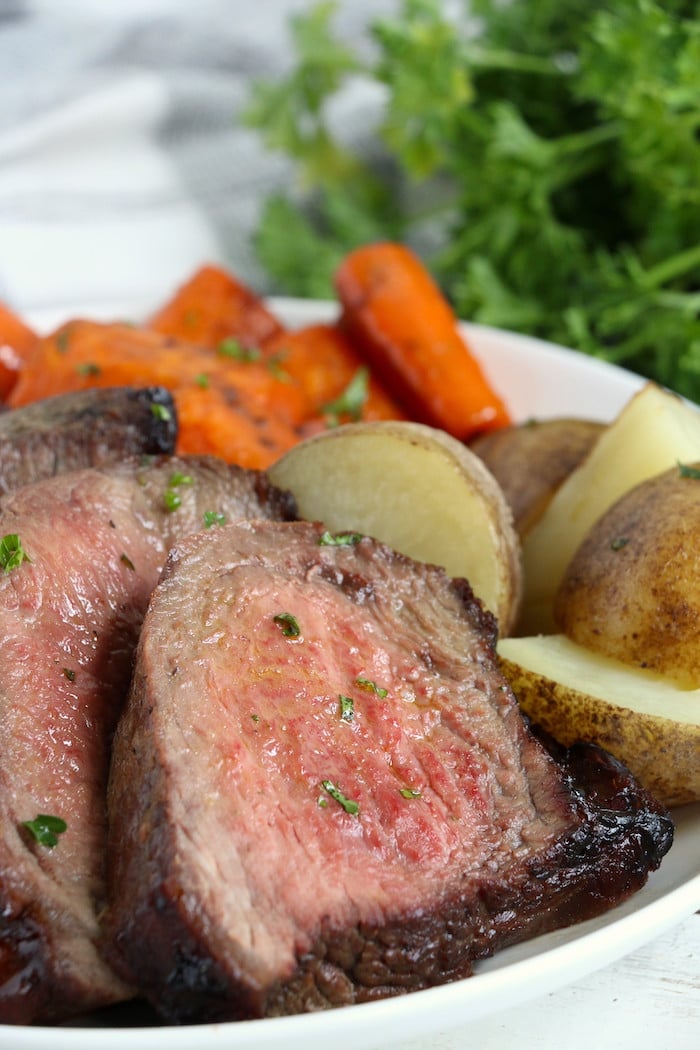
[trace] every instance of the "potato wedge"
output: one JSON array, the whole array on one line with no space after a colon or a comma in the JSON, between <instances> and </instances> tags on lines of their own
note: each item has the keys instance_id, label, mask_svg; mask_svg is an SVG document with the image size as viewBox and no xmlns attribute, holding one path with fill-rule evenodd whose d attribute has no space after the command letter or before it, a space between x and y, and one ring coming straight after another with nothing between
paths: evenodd
<instances>
[{"instance_id":1,"label":"potato wedge","mask_svg":"<svg viewBox=\"0 0 700 1050\"><path fill-rule=\"evenodd\" d=\"M517 629L520 634L554 633L553 600L568 564L588 531L603 513L623 494L642 481L672 467L678 461L691 462L700 458L700 412L676 396L649 382L634 396L596 442L588 455L560 486L542 516L523 541L524 590L521 617Z\"/></svg>"},{"instance_id":2,"label":"potato wedge","mask_svg":"<svg viewBox=\"0 0 700 1050\"><path fill-rule=\"evenodd\" d=\"M590 530L566 570L554 602L554 618L560 630L573 641L599 653L677 680L686 689L700 686L700 464L679 466L638 484L613 505Z\"/></svg>"},{"instance_id":3,"label":"potato wedge","mask_svg":"<svg viewBox=\"0 0 700 1050\"><path fill-rule=\"evenodd\" d=\"M475 593L497 617L501 634L508 633L515 619L521 588L520 548L511 513L500 488L479 458L460 442L441 431L417 423L383 422L349 424L307 439L286 454L267 471L275 485L293 491L303 518L324 522L331 531L351 530L369 534L414 559L442 565L451 576L467 577Z\"/></svg>"},{"instance_id":4,"label":"potato wedge","mask_svg":"<svg viewBox=\"0 0 700 1050\"><path fill-rule=\"evenodd\" d=\"M603 747L624 763L647 789L669 807L700 800L700 690L685 691L672 681L650 672L632 668L583 648L561 635L500 639L498 649L503 670L525 712L561 743L568 746L578 740L589 740Z\"/></svg>"},{"instance_id":5,"label":"potato wedge","mask_svg":"<svg viewBox=\"0 0 700 1050\"><path fill-rule=\"evenodd\" d=\"M581 462L605 428L605 424L595 421L570 418L537 420L506 427L481 435L470 443L470 447L484 462L499 483L513 512L516 529L522 540L541 517L560 485Z\"/></svg>"}]
</instances>

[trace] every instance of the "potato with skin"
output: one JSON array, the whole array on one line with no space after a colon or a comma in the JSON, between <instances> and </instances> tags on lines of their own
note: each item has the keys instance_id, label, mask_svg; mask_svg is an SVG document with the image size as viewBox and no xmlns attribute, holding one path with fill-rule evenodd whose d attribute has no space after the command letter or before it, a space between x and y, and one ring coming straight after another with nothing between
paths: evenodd
<instances>
[{"instance_id":1,"label":"potato with skin","mask_svg":"<svg viewBox=\"0 0 700 1050\"><path fill-rule=\"evenodd\" d=\"M562 635L499 639L498 651L502 668L526 714L566 747L579 740L591 741L606 749L627 766L643 786L668 807L700 800L700 690L687 690L671 679L626 665L584 648Z\"/></svg>"},{"instance_id":2,"label":"potato with skin","mask_svg":"<svg viewBox=\"0 0 700 1050\"><path fill-rule=\"evenodd\" d=\"M557 489L568 476L582 461L605 428L605 424L596 421L570 418L532 420L481 435L470 443L470 447L483 461L499 483L513 512L516 529L522 540L541 517Z\"/></svg>"},{"instance_id":3,"label":"potato with skin","mask_svg":"<svg viewBox=\"0 0 700 1050\"><path fill-rule=\"evenodd\" d=\"M267 471L273 483L294 493L302 518L323 522L332 533L354 531L373 536L412 558L443 566L451 576L467 578L477 596L498 619L500 634L507 634L516 618L521 588L520 546L509 507L498 484L479 458L458 440L437 429L413 422L381 422L348 424L312 437L290 450Z\"/></svg>"},{"instance_id":4,"label":"potato with skin","mask_svg":"<svg viewBox=\"0 0 700 1050\"><path fill-rule=\"evenodd\" d=\"M569 564L554 600L554 618L559 629L570 639L591 650L678 681L684 688L700 688L700 462L689 466L679 465L638 485L619 500L594 524Z\"/></svg>"},{"instance_id":5,"label":"potato with skin","mask_svg":"<svg viewBox=\"0 0 700 1050\"><path fill-rule=\"evenodd\" d=\"M557 489L541 518L530 530L523 540L524 588L521 618L516 629L521 635L556 632L553 614L554 598L569 563L587 533L606 510L626 492L644 480L669 469L679 460L691 462L700 457L700 412L677 396L649 382L627 404L612 423L605 429L581 463Z\"/></svg>"}]
</instances>

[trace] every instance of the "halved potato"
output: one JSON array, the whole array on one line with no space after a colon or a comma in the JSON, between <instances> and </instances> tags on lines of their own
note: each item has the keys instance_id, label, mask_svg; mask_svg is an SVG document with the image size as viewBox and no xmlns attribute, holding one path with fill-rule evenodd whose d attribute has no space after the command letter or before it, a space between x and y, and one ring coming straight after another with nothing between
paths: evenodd
<instances>
[{"instance_id":1,"label":"halved potato","mask_svg":"<svg viewBox=\"0 0 700 1050\"><path fill-rule=\"evenodd\" d=\"M350 530L373 536L414 559L443 566L451 576L467 578L475 593L498 618L500 634L508 633L515 620L521 588L520 546L513 524L511 511L496 481L478 457L463 444L440 430L409 422L352 423L320 434L297 445L267 471L273 483L294 493L302 518L324 522L332 532Z\"/></svg>"},{"instance_id":2,"label":"halved potato","mask_svg":"<svg viewBox=\"0 0 700 1050\"><path fill-rule=\"evenodd\" d=\"M541 517L560 485L581 462L605 428L605 424L589 420L570 418L534 420L497 429L479 436L470 443L470 447L484 462L499 483L513 512L516 529L522 540Z\"/></svg>"},{"instance_id":3,"label":"halved potato","mask_svg":"<svg viewBox=\"0 0 700 1050\"><path fill-rule=\"evenodd\" d=\"M556 628L553 617L553 600L568 564L589 530L602 514L623 494L642 481L666 470L678 461L691 462L700 458L700 412L675 395L649 382L631 399L615 420L598 439L588 455L560 486L542 516L523 541L524 592L518 634L555 633Z\"/></svg>"},{"instance_id":4,"label":"halved potato","mask_svg":"<svg viewBox=\"0 0 700 1050\"><path fill-rule=\"evenodd\" d=\"M603 655L674 678L686 688L700 688L700 464L682 464L637 485L613 505L590 530L566 570L554 602L554 617L558 627L568 638Z\"/></svg>"},{"instance_id":5,"label":"halved potato","mask_svg":"<svg viewBox=\"0 0 700 1050\"><path fill-rule=\"evenodd\" d=\"M649 791L669 807L700 800L700 690L685 691L676 683L653 673L633 668L587 650L561 635L500 639L498 649L503 670L525 712L561 743L568 746L578 740L589 740L603 747L622 761Z\"/></svg>"}]
</instances>

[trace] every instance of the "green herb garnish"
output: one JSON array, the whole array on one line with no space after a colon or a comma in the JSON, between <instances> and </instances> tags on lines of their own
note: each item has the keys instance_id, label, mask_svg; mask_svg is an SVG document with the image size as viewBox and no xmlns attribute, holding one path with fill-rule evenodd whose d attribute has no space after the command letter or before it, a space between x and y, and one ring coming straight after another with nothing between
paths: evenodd
<instances>
[{"instance_id":1,"label":"green herb garnish","mask_svg":"<svg viewBox=\"0 0 700 1050\"><path fill-rule=\"evenodd\" d=\"M76 365L75 369L78 374L84 377L91 377L98 376L101 372L100 366L92 362L84 362Z\"/></svg>"},{"instance_id":2,"label":"green herb garnish","mask_svg":"<svg viewBox=\"0 0 700 1050\"><path fill-rule=\"evenodd\" d=\"M367 691L371 691L381 698L386 698L388 694L388 690L386 688L379 686L373 681L359 676L355 681L357 686Z\"/></svg>"},{"instance_id":3,"label":"green herb garnish","mask_svg":"<svg viewBox=\"0 0 700 1050\"><path fill-rule=\"evenodd\" d=\"M170 477L168 483L168 488L174 488L188 485L192 485L194 480L192 476L176 471Z\"/></svg>"},{"instance_id":4,"label":"green herb garnish","mask_svg":"<svg viewBox=\"0 0 700 1050\"><path fill-rule=\"evenodd\" d=\"M322 781L322 787L335 801L339 803L348 814L355 815L359 815L359 803L346 797L338 787L334 785L332 781L326 779Z\"/></svg>"},{"instance_id":5,"label":"green herb garnish","mask_svg":"<svg viewBox=\"0 0 700 1050\"><path fill-rule=\"evenodd\" d=\"M627 546L630 541L628 537L623 536L619 536L614 538L611 542L610 546L613 551L617 551L622 549Z\"/></svg>"},{"instance_id":6,"label":"green herb garnish","mask_svg":"<svg viewBox=\"0 0 700 1050\"><path fill-rule=\"evenodd\" d=\"M196 385L202 389L208 389L210 385L210 380L209 376L205 373L199 373L195 378Z\"/></svg>"},{"instance_id":7,"label":"green herb garnish","mask_svg":"<svg viewBox=\"0 0 700 1050\"><path fill-rule=\"evenodd\" d=\"M171 421L172 415L169 409L164 405L156 403L151 405L151 413L155 419L166 422Z\"/></svg>"},{"instance_id":8,"label":"green herb garnish","mask_svg":"<svg viewBox=\"0 0 700 1050\"><path fill-rule=\"evenodd\" d=\"M422 796L420 791L410 788L401 788L400 791L401 796L406 799L410 799L421 798Z\"/></svg>"},{"instance_id":9,"label":"green herb garnish","mask_svg":"<svg viewBox=\"0 0 700 1050\"><path fill-rule=\"evenodd\" d=\"M74 682L76 677L76 672L72 669L64 667L62 672L66 679L71 682Z\"/></svg>"},{"instance_id":10,"label":"green herb garnish","mask_svg":"<svg viewBox=\"0 0 700 1050\"><path fill-rule=\"evenodd\" d=\"M679 462L678 465L679 474L681 478L694 479L700 479L700 469L690 465L683 464Z\"/></svg>"},{"instance_id":11,"label":"green herb garnish","mask_svg":"<svg viewBox=\"0 0 700 1050\"><path fill-rule=\"evenodd\" d=\"M362 410L366 402L368 395L369 371L367 367L361 366L356 372L343 392L333 401L322 406L322 411L325 416L329 426L336 426L340 423L341 417L346 416L352 421L357 421L361 418Z\"/></svg>"},{"instance_id":12,"label":"green herb garnish","mask_svg":"<svg viewBox=\"0 0 700 1050\"><path fill-rule=\"evenodd\" d=\"M210 510L204 512L203 517L203 521L205 528L222 525L226 523L227 519L226 515L224 513Z\"/></svg>"},{"instance_id":13,"label":"green herb garnish","mask_svg":"<svg viewBox=\"0 0 700 1050\"><path fill-rule=\"evenodd\" d=\"M23 822L22 826L27 829L34 838L39 844L48 848L54 848L58 842L58 836L67 830L67 823L62 819L53 815L43 814L38 814L36 818L33 820Z\"/></svg>"},{"instance_id":14,"label":"green herb garnish","mask_svg":"<svg viewBox=\"0 0 700 1050\"><path fill-rule=\"evenodd\" d=\"M181 506L182 500L180 494L175 489L168 487L164 493L164 503L165 509L169 512L173 512Z\"/></svg>"},{"instance_id":15,"label":"green herb garnish","mask_svg":"<svg viewBox=\"0 0 700 1050\"><path fill-rule=\"evenodd\" d=\"M353 545L358 543L364 538L363 534L355 532L333 534L326 529L319 538L318 545L339 546Z\"/></svg>"},{"instance_id":16,"label":"green herb garnish","mask_svg":"<svg viewBox=\"0 0 700 1050\"><path fill-rule=\"evenodd\" d=\"M301 633L299 624L296 618L290 613L286 612L275 615L273 618L274 623L279 626L282 632L285 637L298 637Z\"/></svg>"},{"instance_id":17,"label":"green herb garnish","mask_svg":"<svg viewBox=\"0 0 700 1050\"><path fill-rule=\"evenodd\" d=\"M401 0L394 13L368 21L365 38L352 48L335 29L333 4L319 3L290 19L293 55L288 74L253 85L245 120L259 131L267 147L287 155L296 169L295 187L305 185L309 194L300 200L297 189L268 198L255 239L258 254L279 292L330 299L333 274L344 255L360 244L386 239L425 245L423 257L458 314L471 320L530 333L629 367L700 402L700 114L700 9L686 0L596 0L574 3L543 0L536 5L498 0L472 0L460 15L438 0ZM358 77L383 97L376 107L375 133L368 127L360 148L348 145L341 122L333 124L334 100Z\"/></svg>"},{"instance_id":18,"label":"green herb garnish","mask_svg":"<svg viewBox=\"0 0 700 1050\"><path fill-rule=\"evenodd\" d=\"M342 694L339 694L340 716L341 720L348 722L354 721L354 702L352 698Z\"/></svg>"},{"instance_id":19,"label":"green herb garnish","mask_svg":"<svg viewBox=\"0 0 700 1050\"><path fill-rule=\"evenodd\" d=\"M120 560L129 570L135 571L135 567L133 562L125 552L120 555Z\"/></svg>"},{"instance_id":20,"label":"green herb garnish","mask_svg":"<svg viewBox=\"0 0 700 1050\"><path fill-rule=\"evenodd\" d=\"M18 534L7 534L0 541L0 567L6 574L17 568L24 562L32 562L24 549Z\"/></svg>"},{"instance_id":21,"label":"green herb garnish","mask_svg":"<svg viewBox=\"0 0 700 1050\"><path fill-rule=\"evenodd\" d=\"M217 347L217 353L222 356L230 358L239 361L248 363L258 361L261 355L260 349L253 347L245 347L236 338L226 338L219 343Z\"/></svg>"}]
</instances>

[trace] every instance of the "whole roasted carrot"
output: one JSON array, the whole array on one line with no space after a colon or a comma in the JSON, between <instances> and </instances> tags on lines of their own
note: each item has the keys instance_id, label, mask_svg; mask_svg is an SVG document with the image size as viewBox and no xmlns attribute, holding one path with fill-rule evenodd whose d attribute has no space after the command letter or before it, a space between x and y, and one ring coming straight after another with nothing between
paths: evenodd
<instances>
[{"instance_id":1,"label":"whole roasted carrot","mask_svg":"<svg viewBox=\"0 0 700 1050\"><path fill-rule=\"evenodd\" d=\"M385 391L367 367L348 338L336 324L319 323L278 335L265 344L261 352L269 366L275 365L284 371L303 393L308 404L307 415L303 428L305 434L339 423L360 420L400 419L406 417L399 406Z\"/></svg>"},{"instance_id":2,"label":"whole roasted carrot","mask_svg":"<svg viewBox=\"0 0 700 1050\"><path fill-rule=\"evenodd\" d=\"M12 408L46 397L90 386L128 386L163 385L173 393L178 416L179 430L178 451L185 453L209 453L246 467L265 468L299 440L301 424L307 415L307 401L297 386L259 360L233 358L150 331L125 325L76 320L63 326L51 336L39 341L26 363L7 401Z\"/></svg>"},{"instance_id":3,"label":"whole roasted carrot","mask_svg":"<svg viewBox=\"0 0 700 1050\"><path fill-rule=\"evenodd\" d=\"M27 357L38 341L38 335L8 307L0 302L0 400L5 400L13 387Z\"/></svg>"},{"instance_id":4,"label":"whole roasted carrot","mask_svg":"<svg viewBox=\"0 0 700 1050\"><path fill-rule=\"evenodd\" d=\"M462 440L467 440L476 433L495 429L510 422L509 414L502 400L490 385L458 328L453 311L421 262L409 249L397 243L381 242L364 246L348 254L335 273L335 285L342 308L342 325L388 390L403 404L413 418L444 430Z\"/></svg>"},{"instance_id":5,"label":"whole roasted carrot","mask_svg":"<svg viewBox=\"0 0 700 1050\"><path fill-rule=\"evenodd\" d=\"M226 339L235 339L245 348L257 347L284 330L283 326L261 298L248 287L222 268L210 265L199 269L147 322L148 327L163 334L213 348Z\"/></svg>"}]
</instances>

